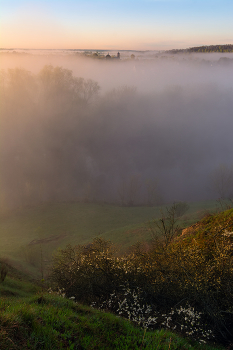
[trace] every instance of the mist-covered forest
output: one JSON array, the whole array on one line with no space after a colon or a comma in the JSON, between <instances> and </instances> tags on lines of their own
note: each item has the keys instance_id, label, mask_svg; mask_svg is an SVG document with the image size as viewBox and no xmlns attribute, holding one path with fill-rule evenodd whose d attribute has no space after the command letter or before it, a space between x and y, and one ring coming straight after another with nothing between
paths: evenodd
<instances>
[{"instance_id":1,"label":"mist-covered forest","mask_svg":"<svg viewBox=\"0 0 233 350\"><path fill-rule=\"evenodd\" d=\"M199 62L166 61L132 62L97 62L93 60L76 59L71 62L49 60L43 64L19 64L2 65L0 80L1 86L0 112L1 134L0 156L1 178L1 211L25 205L34 205L48 201L75 201L116 203L123 205L155 205L170 201L211 199L230 196L232 192L232 153L233 105L232 72L226 67Z\"/></svg>"}]
</instances>

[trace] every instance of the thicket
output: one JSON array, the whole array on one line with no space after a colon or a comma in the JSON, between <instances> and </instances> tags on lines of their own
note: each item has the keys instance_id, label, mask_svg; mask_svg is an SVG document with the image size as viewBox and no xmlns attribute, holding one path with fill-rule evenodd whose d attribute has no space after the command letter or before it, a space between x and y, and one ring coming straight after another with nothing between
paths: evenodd
<instances>
[{"instance_id":1,"label":"thicket","mask_svg":"<svg viewBox=\"0 0 233 350\"><path fill-rule=\"evenodd\" d=\"M151 242L150 248L145 248L143 244L139 243L134 246L129 254L122 257L115 257L114 247L111 243L99 238L87 246L69 246L54 257L54 261L51 278L56 287L60 288L67 297L75 298L75 300L91 304L98 308L107 309L127 318L144 327L161 328L170 328L200 341L213 340L220 342L230 343L233 339L233 282L232 252L233 254L232 210L226 212L220 217L215 215L204 218L196 227L195 232L190 231L183 236L175 237L168 243L166 237L154 238Z\"/></svg>"}]
</instances>

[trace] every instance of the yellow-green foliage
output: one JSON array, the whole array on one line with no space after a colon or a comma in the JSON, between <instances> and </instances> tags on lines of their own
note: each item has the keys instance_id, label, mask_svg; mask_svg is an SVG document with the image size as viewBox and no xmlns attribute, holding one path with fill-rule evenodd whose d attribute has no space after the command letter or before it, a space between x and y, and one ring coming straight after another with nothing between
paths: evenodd
<instances>
[{"instance_id":1,"label":"yellow-green foliage","mask_svg":"<svg viewBox=\"0 0 233 350\"><path fill-rule=\"evenodd\" d=\"M233 320L232 316L233 294L233 234L232 230L233 222L233 209L225 212L204 218L193 230L167 244L167 240L155 239L151 244L150 248L145 248L143 244L136 244L128 255L120 258L115 257L113 247L110 243L98 238L90 246L68 247L55 256L52 274L52 279L60 288L64 288L65 292L69 297L73 296L78 300L95 301L97 304L109 298L112 293L121 294L126 285L131 289L140 288L145 303L149 303L159 310L168 310L176 305L188 302L198 310L203 312L203 317L208 325L219 336L226 339L232 339Z\"/></svg>"}]
</instances>

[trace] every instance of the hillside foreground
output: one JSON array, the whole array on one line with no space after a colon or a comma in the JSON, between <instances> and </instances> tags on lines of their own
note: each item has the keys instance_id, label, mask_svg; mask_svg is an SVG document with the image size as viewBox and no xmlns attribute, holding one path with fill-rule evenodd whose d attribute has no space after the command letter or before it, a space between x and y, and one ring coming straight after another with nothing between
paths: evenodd
<instances>
[{"instance_id":1,"label":"hillside foreground","mask_svg":"<svg viewBox=\"0 0 233 350\"><path fill-rule=\"evenodd\" d=\"M127 320L106 312L96 310L58 295L45 293L39 288L32 285L8 276L4 282L0 287L1 294L0 303L1 314L0 315L0 340L1 350L22 349L22 350L37 349L46 349L50 350L65 349L84 349L88 350L97 349L136 349L146 349L150 350L155 349L183 350L188 349L200 349L212 350L221 348L195 343L190 340L181 337L167 330L160 330L152 331L137 327Z\"/></svg>"},{"instance_id":2,"label":"hillside foreground","mask_svg":"<svg viewBox=\"0 0 233 350\"><path fill-rule=\"evenodd\" d=\"M125 257L115 257L113 253L113 245L100 237L87 246L68 246L55 256L51 274L51 287L48 293L43 280L39 286L29 280L26 276L11 267L5 279L0 284L1 300L0 333L1 349L171 349L219 349L223 346L228 349L232 349L232 279L232 267L233 209L215 214L210 214L188 229L183 230L183 235L174 238L169 242L155 236L149 249L147 245L137 243Z\"/></svg>"}]
</instances>

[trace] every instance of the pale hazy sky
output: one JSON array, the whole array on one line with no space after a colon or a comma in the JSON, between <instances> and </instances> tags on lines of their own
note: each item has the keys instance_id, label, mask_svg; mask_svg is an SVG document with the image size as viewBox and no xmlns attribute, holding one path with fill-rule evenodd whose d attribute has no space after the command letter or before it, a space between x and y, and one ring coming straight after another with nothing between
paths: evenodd
<instances>
[{"instance_id":1,"label":"pale hazy sky","mask_svg":"<svg viewBox=\"0 0 233 350\"><path fill-rule=\"evenodd\" d=\"M37 1L15 0L0 0L0 48L9 48L84 49L134 49L149 50L179 48L215 44L233 44L233 0L95 0L43 0Z\"/></svg>"}]
</instances>

